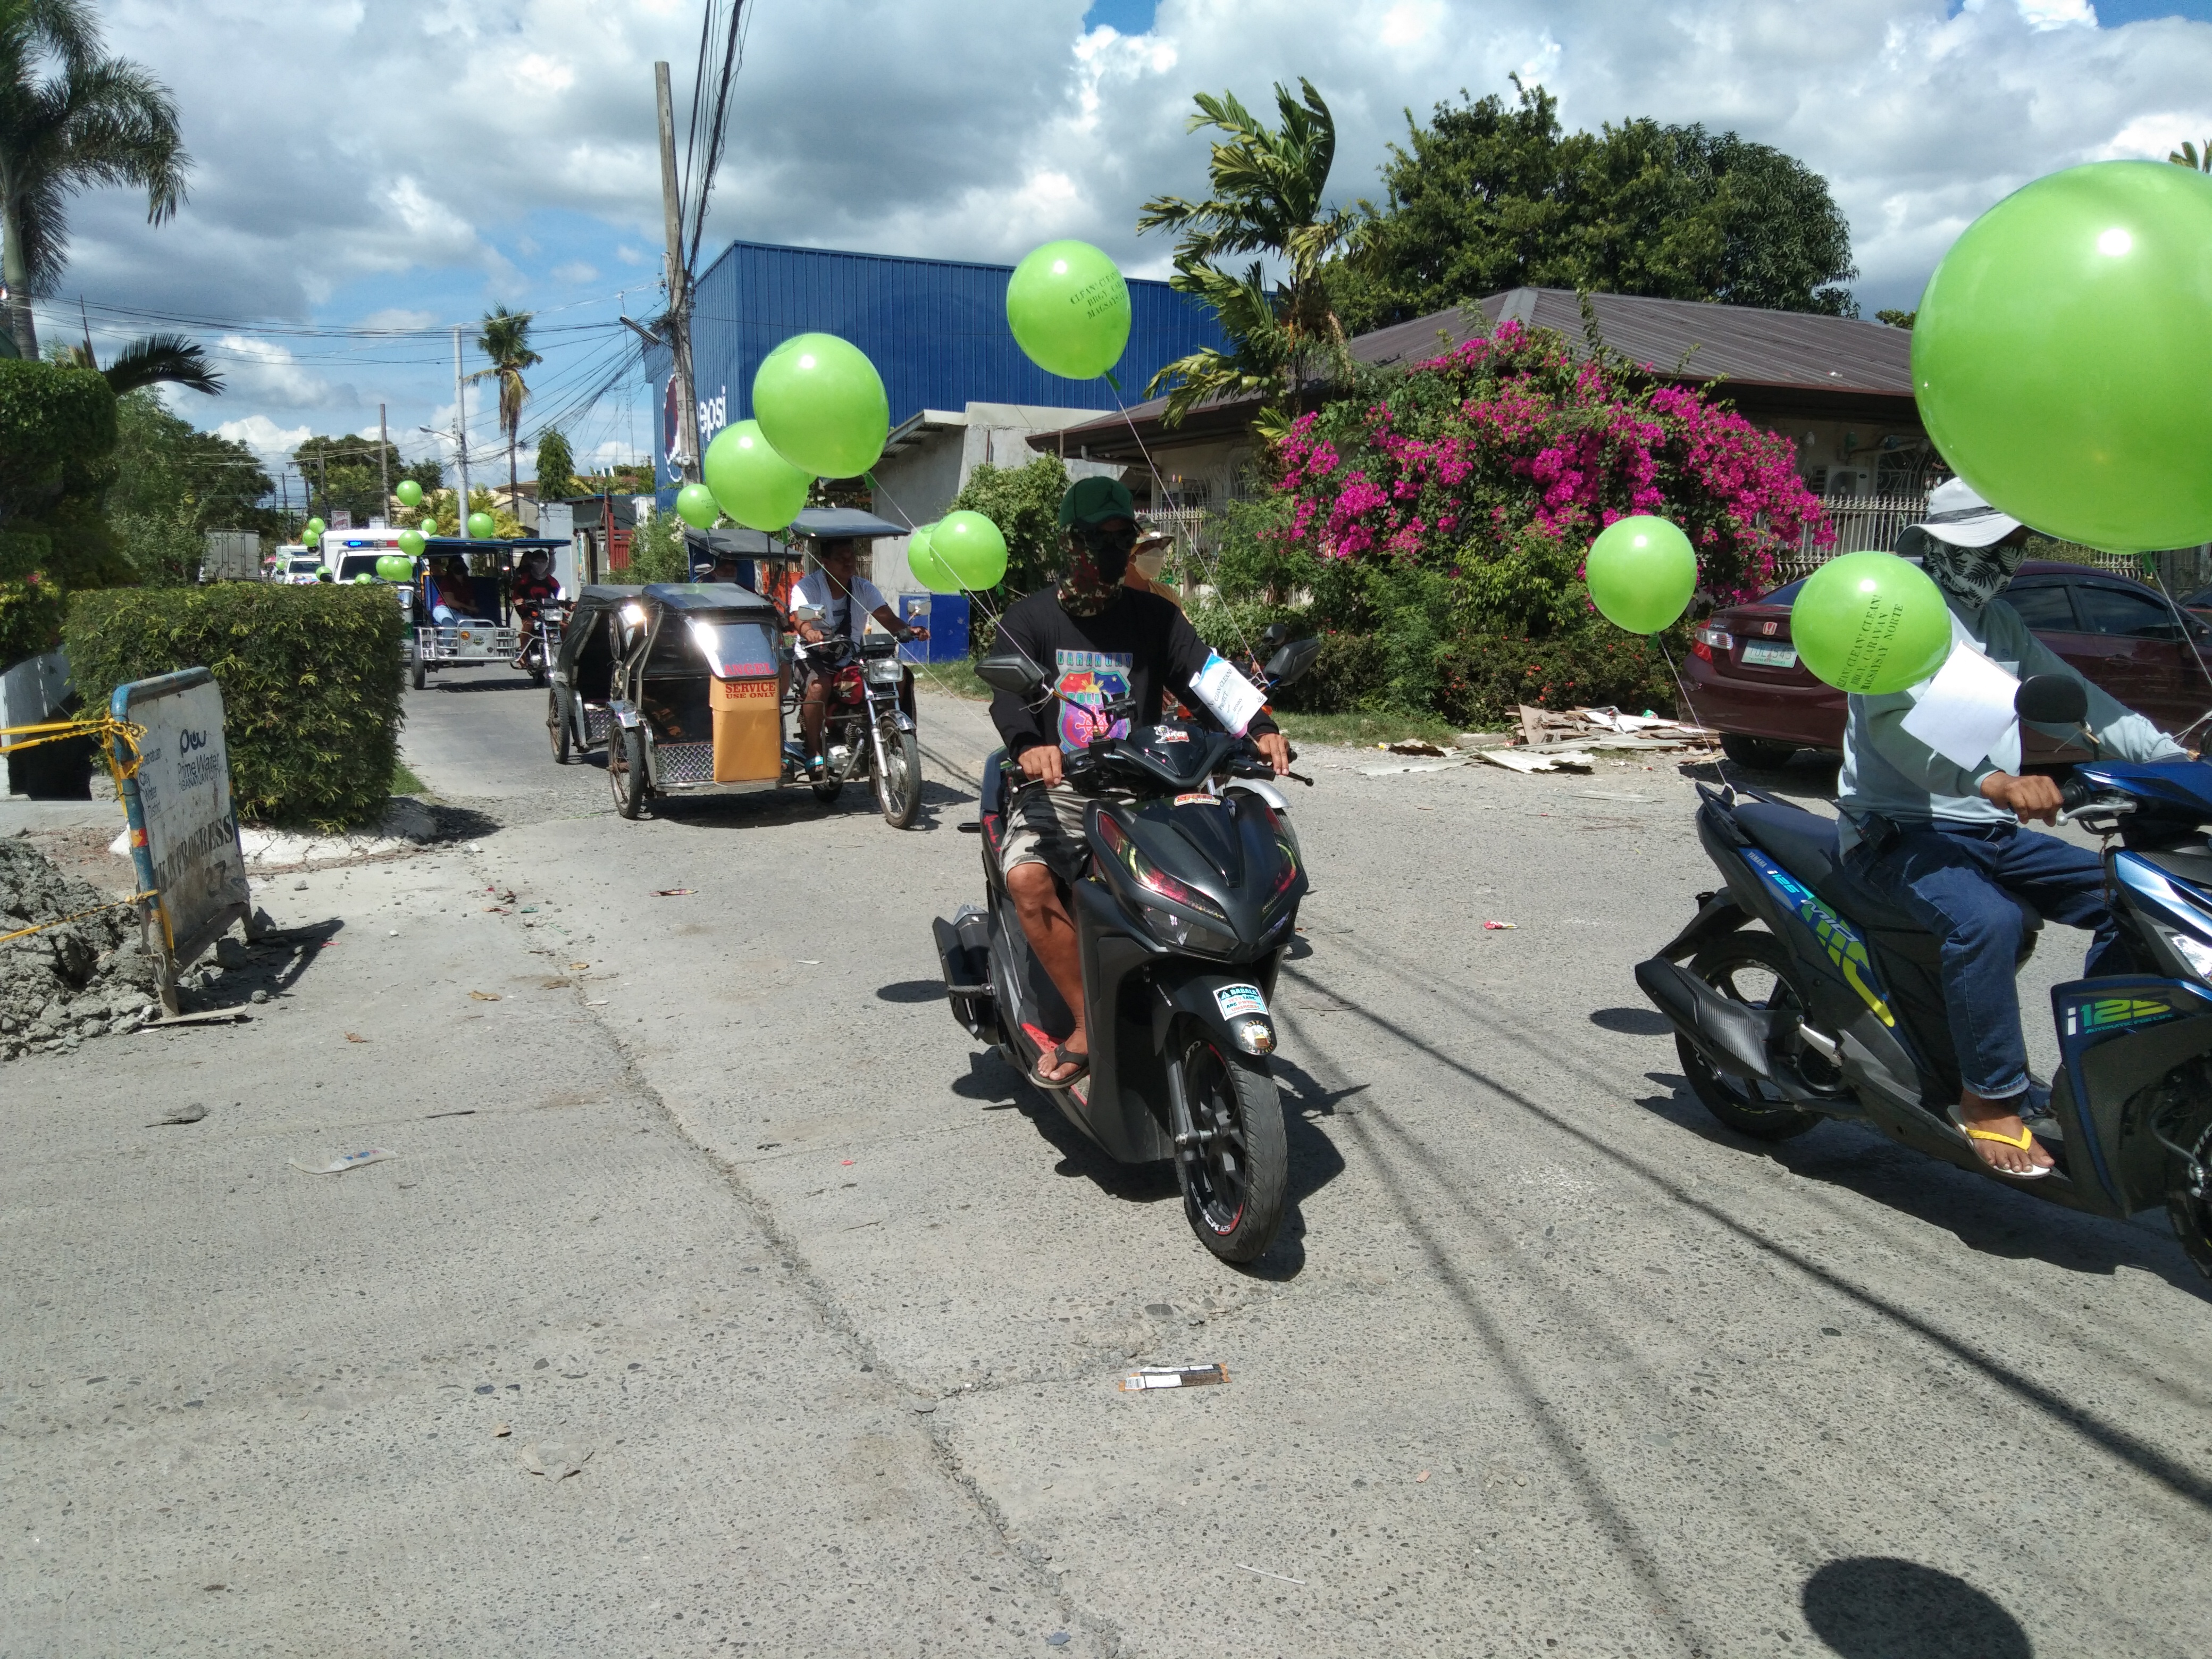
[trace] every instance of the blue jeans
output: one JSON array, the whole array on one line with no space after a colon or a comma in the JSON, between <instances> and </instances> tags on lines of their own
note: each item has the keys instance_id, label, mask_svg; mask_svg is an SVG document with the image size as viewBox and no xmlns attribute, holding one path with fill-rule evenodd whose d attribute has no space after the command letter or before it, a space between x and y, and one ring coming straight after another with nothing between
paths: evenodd
<instances>
[{"instance_id":1,"label":"blue jeans","mask_svg":"<svg viewBox=\"0 0 2212 1659\"><path fill-rule=\"evenodd\" d=\"M1877 854L1863 841L1848 855L1851 872L1921 922L1942 940L1940 971L1947 1016L1965 1087L1984 1098L2001 1099L2025 1090L2029 1081L2014 974L2024 922L2005 892L2016 894L2049 921L2094 932L2084 969L2085 978L2130 972L2136 966L2105 899L2103 866L2095 853L2018 825L1937 822L1899 823L1897 837Z\"/></svg>"}]
</instances>

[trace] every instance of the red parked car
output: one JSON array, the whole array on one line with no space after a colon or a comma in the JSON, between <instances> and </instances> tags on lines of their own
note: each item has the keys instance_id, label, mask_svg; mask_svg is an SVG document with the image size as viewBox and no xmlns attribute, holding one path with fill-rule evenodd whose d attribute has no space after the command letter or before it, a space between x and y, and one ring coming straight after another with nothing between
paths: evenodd
<instances>
[{"instance_id":1,"label":"red parked car","mask_svg":"<svg viewBox=\"0 0 2212 1659\"><path fill-rule=\"evenodd\" d=\"M2002 597L2050 648L2116 698L2177 736L2212 711L2212 626L2189 611L2189 638L2158 591L2094 567L2051 561L2027 561ZM1684 671L1693 719L1722 732L1725 754L1746 767L1778 767L1800 748L1840 750L1845 721L1846 696L1817 680L1800 664L1791 641L1790 609L1802 582L1796 580L1752 602L1719 609L1698 632ZM2081 757L2033 730L2026 734L2028 761L2048 763Z\"/></svg>"}]
</instances>

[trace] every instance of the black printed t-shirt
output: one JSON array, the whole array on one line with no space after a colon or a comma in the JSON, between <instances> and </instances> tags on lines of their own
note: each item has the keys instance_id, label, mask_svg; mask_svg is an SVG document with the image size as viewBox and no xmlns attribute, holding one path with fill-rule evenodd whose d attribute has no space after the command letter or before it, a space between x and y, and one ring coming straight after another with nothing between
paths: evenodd
<instances>
[{"instance_id":1,"label":"black printed t-shirt","mask_svg":"<svg viewBox=\"0 0 2212 1659\"><path fill-rule=\"evenodd\" d=\"M1132 722L1125 719L1108 724L1100 712L1105 703L1127 695L1133 699L1136 725L1158 724L1169 692L1179 696L1209 727L1220 725L1189 689L1191 680L1203 670L1212 653L1179 608L1163 597L1122 588L1105 609L1094 617L1073 617L1061 607L1053 588L1030 594L1010 607L1000 621L995 650L1018 647L1045 671L1060 695L1058 700L1033 709L1005 691L994 694L990 713L1011 757L1042 743L1055 741L1071 753L1097 738L1127 736ZM1275 732L1276 726L1263 710L1253 719L1247 731L1254 736Z\"/></svg>"}]
</instances>

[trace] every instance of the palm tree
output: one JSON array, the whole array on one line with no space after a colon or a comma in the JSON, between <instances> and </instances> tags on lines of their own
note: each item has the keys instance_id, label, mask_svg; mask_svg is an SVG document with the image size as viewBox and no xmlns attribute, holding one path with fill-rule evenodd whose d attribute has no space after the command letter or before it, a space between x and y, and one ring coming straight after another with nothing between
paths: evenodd
<instances>
[{"instance_id":1,"label":"palm tree","mask_svg":"<svg viewBox=\"0 0 2212 1659\"><path fill-rule=\"evenodd\" d=\"M174 383L210 396L220 395L224 383L222 374L208 366L204 347L180 335L155 334L129 342L106 368L100 368L88 344L66 346L64 360L76 366L93 368L100 373L117 398L157 383Z\"/></svg>"},{"instance_id":2,"label":"palm tree","mask_svg":"<svg viewBox=\"0 0 2212 1659\"><path fill-rule=\"evenodd\" d=\"M499 420L506 433L510 462L510 512L518 510L519 486L515 450L522 408L530 393L522 373L543 362L543 357L529 348L528 338L532 313L511 312L503 303L485 315L475 344L491 362L492 367L470 376L471 380L494 379L497 381Z\"/></svg>"},{"instance_id":3,"label":"palm tree","mask_svg":"<svg viewBox=\"0 0 2212 1659\"><path fill-rule=\"evenodd\" d=\"M1215 128L1229 137L1213 144L1209 166L1212 196L1200 203L1168 196L1146 203L1138 222L1139 233L1162 227L1181 230L1170 286L1212 306L1235 349L1226 353L1208 347L1171 363L1153 377L1148 392L1168 389L1170 425L1210 397L1265 392L1296 401L1317 369L1342 370L1350 362L1342 328L1329 303L1321 267L1358 235L1358 221L1347 210L1322 205L1336 142L1333 116L1311 82L1301 77L1302 101L1280 82L1274 87L1282 125L1272 130L1258 122L1231 94L1197 94L1188 131ZM1270 286L1259 259L1237 276L1215 263L1222 255L1271 255L1287 267L1287 279ZM1262 412L1257 428L1268 436L1279 435L1291 416L1279 404Z\"/></svg>"},{"instance_id":4,"label":"palm tree","mask_svg":"<svg viewBox=\"0 0 2212 1659\"><path fill-rule=\"evenodd\" d=\"M21 358L39 356L30 299L52 291L67 258L67 198L82 189L105 185L143 186L147 193L148 222L158 224L173 216L182 199L190 159L181 146L176 105L167 88L137 64L104 54L98 21L86 0L0 0L0 285L4 285L14 343Z\"/></svg>"}]
</instances>

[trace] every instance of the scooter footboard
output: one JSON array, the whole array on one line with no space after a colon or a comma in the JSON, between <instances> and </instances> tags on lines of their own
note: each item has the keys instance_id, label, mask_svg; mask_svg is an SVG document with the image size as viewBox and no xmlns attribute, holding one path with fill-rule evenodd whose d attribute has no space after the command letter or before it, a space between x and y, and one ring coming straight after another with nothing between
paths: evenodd
<instances>
[{"instance_id":1,"label":"scooter footboard","mask_svg":"<svg viewBox=\"0 0 2212 1659\"><path fill-rule=\"evenodd\" d=\"M933 918L933 926L940 959L940 966L953 1016L975 1037L990 1039L996 1028L995 994L991 981L988 914L970 907L950 920Z\"/></svg>"}]
</instances>

